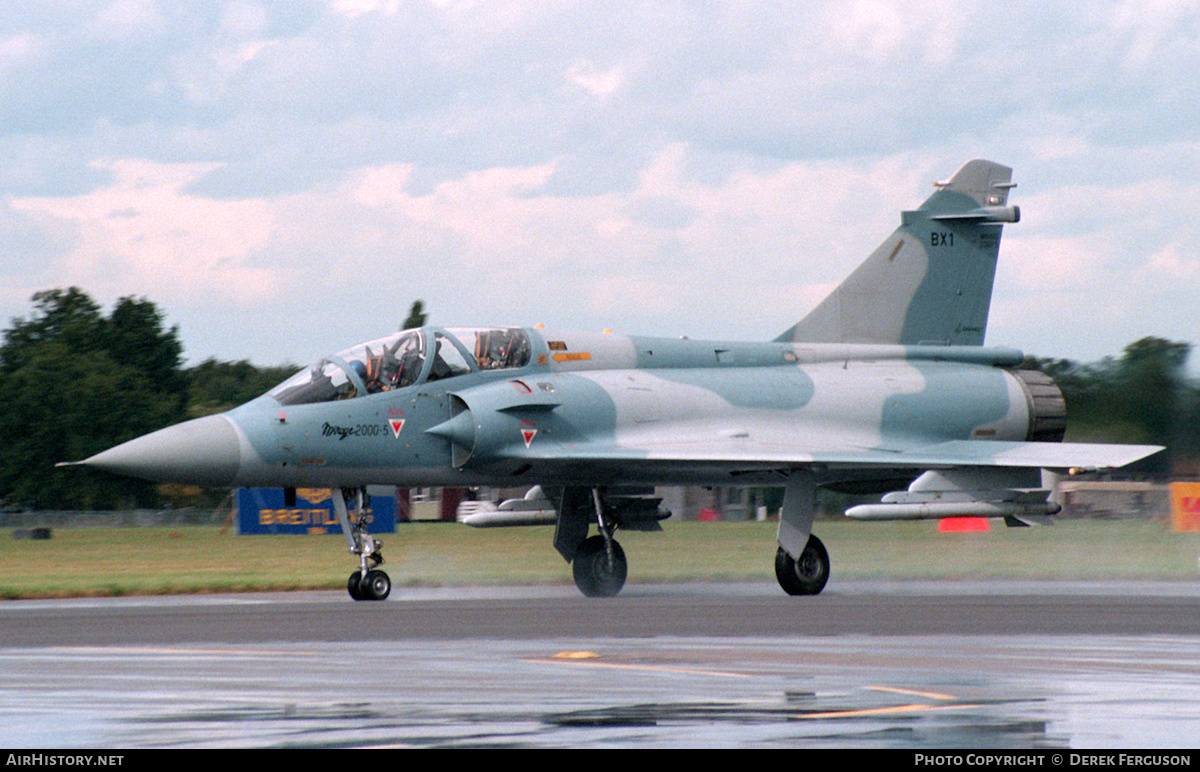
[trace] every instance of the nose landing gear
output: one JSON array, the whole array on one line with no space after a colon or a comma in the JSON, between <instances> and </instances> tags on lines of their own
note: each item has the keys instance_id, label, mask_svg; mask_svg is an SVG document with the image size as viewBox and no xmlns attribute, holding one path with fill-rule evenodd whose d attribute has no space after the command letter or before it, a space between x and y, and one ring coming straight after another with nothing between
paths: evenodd
<instances>
[{"instance_id":1,"label":"nose landing gear","mask_svg":"<svg viewBox=\"0 0 1200 772\"><path fill-rule=\"evenodd\" d=\"M391 581L387 573L375 567L384 562L381 550L383 544L367 532L367 524L364 510L366 497L362 488L349 491L334 491L333 504L351 554L358 556L360 565L359 569L351 574L347 582L348 594L355 600L385 600L390 593ZM353 496L355 507L355 516L352 523L346 503L347 494Z\"/></svg>"}]
</instances>

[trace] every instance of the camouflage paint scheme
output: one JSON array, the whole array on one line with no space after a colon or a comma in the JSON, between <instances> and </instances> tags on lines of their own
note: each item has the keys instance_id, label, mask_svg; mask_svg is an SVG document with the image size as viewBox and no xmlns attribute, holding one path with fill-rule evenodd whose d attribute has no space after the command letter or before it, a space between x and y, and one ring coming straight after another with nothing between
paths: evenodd
<instances>
[{"instance_id":1,"label":"camouflage paint scheme","mask_svg":"<svg viewBox=\"0 0 1200 772\"><path fill-rule=\"evenodd\" d=\"M80 463L149 479L218 486L359 488L373 483L406 486L542 485L559 513L555 545L566 559L577 561L584 542L603 546L601 572L614 568L612 528L657 526L657 505L621 492L627 487L676 484L784 486L777 561L781 584L790 594L819 592L828 574L828 558L811 531L817 487L892 492L879 504L853 508L846 514L865 519L1002 515L1015 525L1055 512L1040 484L1040 471L1123 466L1160 448L1060 443L1065 417L1060 392L1042 376L1020 372L1021 351L982 347L1003 224L1019 221L1019 210L1007 204L1012 170L989 161L970 161L915 210L902 213L900 227L812 313L771 342L729 342L506 328L453 330L431 327L405 334L403 346L424 356L401 381L399 353L393 354L390 386L372 390L367 371L385 368L376 352L400 351L396 336L323 360L298 376L301 386L280 389L221 415L190 421L126 443ZM520 360L500 366L481 349L501 338L520 349ZM289 397L336 380L337 396L308 402ZM443 357L460 364L448 376ZM589 523L601 532L588 540Z\"/></svg>"}]
</instances>

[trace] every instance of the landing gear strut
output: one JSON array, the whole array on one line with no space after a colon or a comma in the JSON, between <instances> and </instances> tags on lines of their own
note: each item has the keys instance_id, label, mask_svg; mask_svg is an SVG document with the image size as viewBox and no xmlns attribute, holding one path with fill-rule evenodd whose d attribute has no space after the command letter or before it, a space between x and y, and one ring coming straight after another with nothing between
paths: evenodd
<instances>
[{"instance_id":1,"label":"landing gear strut","mask_svg":"<svg viewBox=\"0 0 1200 772\"><path fill-rule=\"evenodd\" d=\"M376 567L384 562L381 550L383 543L368 534L365 513L365 493L361 488L350 492L334 489L333 494L334 508L347 541L350 553L359 557L360 569L351 574L347 582L348 593L355 600L385 600L391 591L390 576ZM351 522L346 502L347 492L354 496L356 518Z\"/></svg>"}]
</instances>

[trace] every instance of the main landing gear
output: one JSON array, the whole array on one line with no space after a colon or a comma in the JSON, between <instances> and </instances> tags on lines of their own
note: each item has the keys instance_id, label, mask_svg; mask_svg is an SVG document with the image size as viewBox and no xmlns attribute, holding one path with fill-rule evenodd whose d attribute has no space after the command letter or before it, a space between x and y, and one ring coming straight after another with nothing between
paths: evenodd
<instances>
[{"instance_id":1,"label":"main landing gear","mask_svg":"<svg viewBox=\"0 0 1200 772\"><path fill-rule=\"evenodd\" d=\"M829 578L830 564L828 554L822 542L814 535L809 535L807 544L798 558L794 559L780 546L777 551L775 562L776 577L783 590L790 595L814 595L820 593Z\"/></svg>"},{"instance_id":2,"label":"main landing gear","mask_svg":"<svg viewBox=\"0 0 1200 772\"><path fill-rule=\"evenodd\" d=\"M670 514L659 509L661 499L650 496L652 489L628 488L602 490L575 487L563 489L555 535L555 546L562 556L571 563L574 582L586 597L611 597L618 594L626 582L628 566L624 551L612 534L618 529L651 531L662 530L659 521ZM588 537L589 528L594 524L599 532Z\"/></svg>"},{"instance_id":3,"label":"main landing gear","mask_svg":"<svg viewBox=\"0 0 1200 772\"><path fill-rule=\"evenodd\" d=\"M334 508L347 541L350 553L358 557L360 567L348 577L347 588L349 595L355 600L385 600L390 593L391 587L390 576L376 567L384 562L381 550L383 544L367 532L367 519L365 515L366 494L362 489L345 491L334 489L333 494ZM352 496L355 504L355 519L351 522L346 502L347 494Z\"/></svg>"},{"instance_id":4,"label":"main landing gear","mask_svg":"<svg viewBox=\"0 0 1200 772\"><path fill-rule=\"evenodd\" d=\"M618 522L605 517L605 507L598 489L592 489L591 493L598 534L585 539L579 546L572 560L573 577L578 588L586 597L611 597L617 595L623 587L627 578L628 567L624 552L620 545L612 536Z\"/></svg>"},{"instance_id":5,"label":"main landing gear","mask_svg":"<svg viewBox=\"0 0 1200 772\"><path fill-rule=\"evenodd\" d=\"M811 533L816 513L816 482L810 470L797 470L787 476L777 533L778 546L775 562L776 578L782 589L789 595L814 595L820 593L828 580L830 572L829 556L822 542Z\"/></svg>"}]
</instances>

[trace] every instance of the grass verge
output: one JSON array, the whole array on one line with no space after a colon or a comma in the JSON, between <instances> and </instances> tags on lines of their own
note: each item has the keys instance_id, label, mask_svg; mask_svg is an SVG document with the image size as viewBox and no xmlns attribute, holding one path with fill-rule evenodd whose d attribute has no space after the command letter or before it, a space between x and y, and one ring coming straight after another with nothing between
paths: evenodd
<instances>
[{"instance_id":1,"label":"grass verge","mask_svg":"<svg viewBox=\"0 0 1200 772\"><path fill-rule=\"evenodd\" d=\"M0 538L0 598L19 598L261 591L344 588L347 576L357 567L341 536L240 536L209 527L56 529L51 540L35 541ZM1147 579L1200 581L1200 533L1175 533L1162 521L1075 521L1042 528L996 528L984 533L938 533L936 521L868 524L843 521L819 521L815 529L831 555L834 582L840 579ZM453 524L412 523L400 525L397 534L384 534L386 567L396 587L490 584L571 583L570 568L552 548L553 529L545 527L477 530ZM773 581L774 523L679 523L667 523L662 533L620 533L630 566L630 581Z\"/></svg>"}]
</instances>

